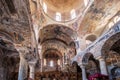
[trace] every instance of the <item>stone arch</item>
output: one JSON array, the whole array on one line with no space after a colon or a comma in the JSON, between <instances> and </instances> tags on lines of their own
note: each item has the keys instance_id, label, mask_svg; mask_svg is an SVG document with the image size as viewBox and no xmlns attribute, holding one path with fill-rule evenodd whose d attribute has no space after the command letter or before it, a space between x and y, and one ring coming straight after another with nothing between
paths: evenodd
<instances>
[{"instance_id":1,"label":"stone arch","mask_svg":"<svg viewBox=\"0 0 120 80\"><path fill-rule=\"evenodd\" d=\"M11 32L0 29L0 38L1 38L12 43L19 43L23 41L24 41L23 35L22 37L19 33L15 32Z\"/></svg>"},{"instance_id":2,"label":"stone arch","mask_svg":"<svg viewBox=\"0 0 120 80\"><path fill-rule=\"evenodd\" d=\"M49 49L58 49L56 50L61 51L59 52L63 54L62 55L65 53L67 53L67 47L64 43L57 41L49 41L51 40L47 41L45 42L47 43L43 43L42 46L43 46L42 49L42 54L44 50L45 51Z\"/></svg>"},{"instance_id":3,"label":"stone arch","mask_svg":"<svg viewBox=\"0 0 120 80\"><path fill-rule=\"evenodd\" d=\"M14 42L14 36L6 31L2 30L0 30L0 38L10 40L8 41Z\"/></svg>"},{"instance_id":4,"label":"stone arch","mask_svg":"<svg viewBox=\"0 0 120 80\"><path fill-rule=\"evenodd\" d=\"M57 54L59 57L60 59L62 57L62 53L56 49L49 49L43 52L43 57L45 57L45 55L50 53L51 52Z\"/></svg>"},{"instance_id":5,"label":"stone arch","mask_svg":"<svg viewBox=\"0 0 120 80\"><path fill-rule=\"evenodd\" d=\"M89 52L87 54L86 52L84 56L83 54L82 63L87 64L88 64L88 62L91 57L94 58L93 54Z\"/></svg>"},{"instance_id":6,"label":"stone arch","mask_svg":"<svg viewBox=\"0 0 120 80\"><path fill-rule=\"evenodd\" d=\"M68 37L69 37L73 40L75 40L77 36L77 33L73 30L67 26L59 24L51 24L44 26L39 33L40 34L40 39L42 42L43 38L41 36L46 34L49 33L53 34L52 33L60 35L59 34L61 34L59 38L58 36L57 38L58 38L62 39L60 38L61 37L63 36L61 35ZM55 36L57 35L52 35L54 36ZM51 32L51 30L52 30L52 31ZM43 34L42 35L42 33L43 33ZM51 34L49 34L49 35L50 35ZM44 37L45 36L43 36L43 37ZM51 35L51 37L52 37L52 36Z\"/></svg>"},{"instance_id":7,"label":"stone arch","mask_svg":"<svg viewBox=\"0 0 120 80\"><path fill-rule=\"evenodd\" d=\"M99 61L95 59L93 53L87 52L89 53L85 53L87 54L83 55L82 61L82 64L86 66L86 73L90 75L100 72L99 63Z\"/></svg>"},{"instance_id":8,"label":"stone arch","mask_svg":"<svg viewBox=\"0 0 120 80\"><path fill-rule=\"evenodd\" d=\"M109 52L111 47L112 47L113 44L119 40L120 40L120 32L118 33L117 33L109 38L104 44L102 47L101 51L103 56Z\"/></svg>"},{"instance_id":9,"label":"stone arch","mask_svg":"<svg viewBox=\"0 0 120 80\"><path fill-rule=\"evenodd\" d=\"M113 34L110 34L109 32L109 37L107 38L105 42L102 42L105 44L102 45L101 52L104 57L104 54L108 53L113 44L120 39L120 21L119 21L114 25L115 26L108 31L114 30Z\"/></svg>"},{"instance_id":10,"label":"stone arch","mask_svg":"<svg viewBox=\"0 0 120 80\"><path fill-rule=\"evenodd\" d=\"M11 51L11 50L14 51L15 51L14 43L17 42L13 33L0 29L0 47Z\"/></svg>"},{"instance_id":11,"label":"stone arch","mask_svg":"<svg viewBox=\"0 0 120 80\"><path fill-rule=\"evenodd\" d=\"M47 39L42 41L41 44L46 42L49 41L55 41L53 40L59 41L65 44L66 45L68 45L66 42L60 39L56 38L50 38L52 39Z\"/></svg>"}]
</instances>

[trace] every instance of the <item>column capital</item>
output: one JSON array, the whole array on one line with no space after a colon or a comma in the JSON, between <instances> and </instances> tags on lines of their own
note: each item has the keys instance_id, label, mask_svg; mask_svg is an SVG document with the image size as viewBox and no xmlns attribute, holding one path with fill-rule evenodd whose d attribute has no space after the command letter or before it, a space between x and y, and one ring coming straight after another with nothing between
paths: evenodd
<instances>
[{"instance_id":1,"label":"column capital","mask_svg":"<svg viewBox=\"0 0 120 80\"><path fill-rule=\"evenodd\" d=\"M30 66L34 66L35 68L35 66L37 62L38 61L33 61L35 62L28 62L29 67Z\"/></svg>"},{"instance_id":2,"label":"column capital","mask_svg":"<svg viewBox=\"0 0 120 80\"><path fill-rule=\"evenodd\" d=\"M95 59L99 60L105 60L104 56L100 56Z\"/></svg>"},{"instance_id":3,"label":"column capital","mask_svg":"<svg viewBox=\"0 0 120 80\"><path fill-rule=\"evenodd\" d=\"M101 56L99 57L98 58L100 66L101 74L108 75L108 74L106 65L105 58Z\"/></svg>"},{"instance_id":4,"label":"column capital","mask_svg":"<svg viewBox=\"0 0 120 80\"><path fill-rule=\"evenodd\" d=\"M78 64L81 68L85 68L85 64Z\"/></svg>"},{"instance_id":5,"label":"column capital","mask_svg":"<svg viewBox=\"0 0 120 80\"><path fill-rule=\"evenodd\" d=\"M82 71L82 80L87 80L86 74L85 65L83 64L79 64L80 67Z\"/></svg>"}]
</instances>

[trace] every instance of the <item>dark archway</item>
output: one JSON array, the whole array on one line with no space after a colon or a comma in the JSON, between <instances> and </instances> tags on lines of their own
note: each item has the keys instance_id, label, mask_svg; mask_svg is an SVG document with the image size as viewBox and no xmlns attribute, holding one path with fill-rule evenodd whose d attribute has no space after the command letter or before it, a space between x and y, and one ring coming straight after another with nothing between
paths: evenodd
<instances>
[{"instance_id":1,"label":"dark archway","mask_svg":"<svg viewBox=\"0 0 120 80\"><path fill-rule=\"evenodd\" d=\"M112 47L115 43L116 42L120 40L120 33L118 33L114 35L109 38L104 44L101 50L103 56L107 56Z\"/></svg>"},{"instance_id":2,"label":"dark archway","mask_svg":"<svg viewBox=\"0 0 120 80\"><path fill-rule=\"evenodd\" d=\"M73 80L82 80L82 76L81 78L82 74L82 71L80 67L76 61L75 60L72 64L72 66L73 68L76 73L75 77L76 75L76 79Z\"/></svg>"},{"instance_id":3,"label":"dark archway","mask_svg":"<svg viewBox=\"0 0 120 80\"><path fill-rule=\"evenodd\" d=\"M92 53L86 53L83 58L82 60L83 64L87 65L86 66L86 69L87 77L91 76L97 73L100 73L99 62L99 61L95 59Z\"/></svg>"}]
</instances>

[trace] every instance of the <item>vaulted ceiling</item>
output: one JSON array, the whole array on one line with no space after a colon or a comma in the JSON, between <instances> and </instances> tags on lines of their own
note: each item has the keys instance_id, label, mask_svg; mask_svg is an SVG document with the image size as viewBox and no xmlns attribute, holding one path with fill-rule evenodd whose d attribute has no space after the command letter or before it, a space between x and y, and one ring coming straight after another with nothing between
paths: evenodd
<instances>
[{"instance_id":1,"label":"vaulted ceiling","mask_svg":"<svg viewBox=\"0 0 120 80\"><path fill-rule=\"evenodd\" d=\"M94 0L94 2L90 8L89 8L82 21L80 27L79 25L79 30L80 34L86 35L85 34L93 33L97 35L98 36L99 36L103 33L104 33L105 30L108 30L109 27L108 26L109 23L112 22L115 16L119 16L120 14L120 7L119 9L120 5L119 6L120 2L119 0Z\"/></svg>"},{"instance_id":2,"label":"vaulted ceiling","mask_svg":"<svg viewBox=\"0 0 120 80\"><path fill-rule=\"evenodd\" d=\"M4 35L3 36L7 35L12 37L10 38L13 39L13 43L21 43L25 45L28 44L30 44L31 33L30 29L29 18L30 18L29 13L30 9L29 11L29 5L28 7L29 2L26 0L27 1L21 0L22 1L18 0L20 1L6 0L1 0L0 3L0 29ZM8 38L10 37L5 37L9 40Z\"/></svg>"}]
</instances>

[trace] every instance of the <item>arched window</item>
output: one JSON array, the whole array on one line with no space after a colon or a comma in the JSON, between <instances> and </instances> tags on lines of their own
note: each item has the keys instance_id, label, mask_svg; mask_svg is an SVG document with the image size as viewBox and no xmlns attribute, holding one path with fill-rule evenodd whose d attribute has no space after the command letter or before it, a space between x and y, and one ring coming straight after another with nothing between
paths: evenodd
<instances>
[{"instance_id":1,"label":"arched window","mask_svg":"<svg viewBox=\"0 0 120 80\"><path fill-rule=\"evenodd\" d=\"M53 67L54 65L54 63L52 59L50 62L50 67Z\"/></svg>"},{"instance_id":2,"label":"arched window","mask_svg":"<svg viewBox=\"0 0 120 80\"><path fill-rule=\"evenodd\" d=\"M115 24L112 22L110 22L108 26L110 30L110 28Z\"/></svg>"},{"instance_id":3,"label":"arched window","mask_svg":"<svg viewBox=\"0 0 120 80\"><path fill-rule=\"evenodd\" d=\"M57 12L56 15L56 21L61 21L61 13Z\"/></svg>"},{"instance_id":4,"label":"arched window","mask_svg":"<svg viewBox=\"0 0 120 80\"><path fill-rule=\"evenodd\" d=\"M87 6L89 1L90 0L84 0L84 5Z\"/></svg>"},{"instance_id":5,"label":"arched window","mask_svg":"<svg viewBox=\"0 0 120 80\"><path fill-rule=\"evenodd\" d=\"M57 62L58 64L59 66L60 64L60 60L59 58Z\"/></svg>"},{"instance_id":6,"label":"arched window","mask_svg":"<svg viewBox=\"0 0 120 80\"><path fill-rule=\"evenodd\" d=\"M45 58L44 60L44 66L46 66L47 65L46 60Z\"/></svg>"},{"instance_id":7,"label":"arched window","mask_svg":"<svg viewBox=\"0 0 120 80\"><path fill-rule=\"evenodd\" d=\"M43 4L43 9L46 14L47 12L47 6L44 2Z\"/></svg>"},{"instance_id":8,"label":"arched window","mask_svg":"<svg viewBox=\"0 0 120 80\"><path fill-rule=\"evenodd\" d=\"M70 13L71 13L71 19L74 19L76 17L76 13L74 9L72 9Z\"/></svg>"}]
</instances>

